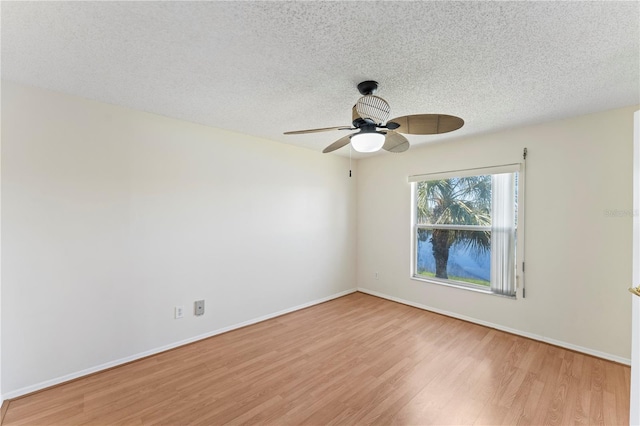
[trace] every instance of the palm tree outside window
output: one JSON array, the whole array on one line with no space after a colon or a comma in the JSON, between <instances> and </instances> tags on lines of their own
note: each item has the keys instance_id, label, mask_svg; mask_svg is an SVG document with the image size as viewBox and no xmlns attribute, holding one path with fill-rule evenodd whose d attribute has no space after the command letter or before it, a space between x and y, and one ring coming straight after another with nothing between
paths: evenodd
<instances>
[{"instance_id":1,"label":"palm tree outside window","mask_svg":"<svg viewBox=\"0 0 640 426\"><path fill-rule=\"evenodd\" d=\"M516 295L516 249L518 168L514 166L485 170L498 172L473 175L474 171L462 171L458 177L453 173L439 175L425 175L413 177L414 210L414 278L461 287L471 288L512 297Z\"/></svg>"}]
</instances>

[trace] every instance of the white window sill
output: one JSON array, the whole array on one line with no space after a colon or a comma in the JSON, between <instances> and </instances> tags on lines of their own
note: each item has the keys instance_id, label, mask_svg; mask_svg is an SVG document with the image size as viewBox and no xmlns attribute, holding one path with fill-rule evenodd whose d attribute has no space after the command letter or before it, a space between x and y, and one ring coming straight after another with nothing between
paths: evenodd
<instances>
[{"instance_id":1,"label":"white window sill","mask_svg":"<svg viewBox=\"0 0 640 426\"><path fill-rule=\"evenodd\" d=\"M471 284L467 284L460 282L456 281L442 280L437 278L425 277L418 275L412 275L411 279L418 281L450 287L481 293L510 299L515 300L516 296L512 296L504 295L492 292L489 288L484 288Z\"/></svg>"}]
</instances>

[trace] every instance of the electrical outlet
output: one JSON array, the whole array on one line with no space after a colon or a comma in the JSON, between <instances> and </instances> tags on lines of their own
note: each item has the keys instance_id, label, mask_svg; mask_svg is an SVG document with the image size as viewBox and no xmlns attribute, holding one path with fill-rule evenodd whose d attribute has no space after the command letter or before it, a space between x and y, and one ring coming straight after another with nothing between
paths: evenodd
<instances>
[{"instance_id":1,"label":"electrical outlet","mask_svg":"<svg viewBox=\"0 0 640 426\"><path fill-rule=\"evenodd\" d=\"M194 301L194 313L196 316L200 316L204 314L204 305L205 301L204 300Z\"/></svg>"},{"instance_id":2,"label":"electrical outlet","mask_svg":"<svg viewBox=\"0 0 640 426\"><path fill-rule=\"evenodd\" d=\"M183 318L184 314L184 311L182 306L176 306L175 309L175 319L179 319Z\"/></svg>"}]
</instances>

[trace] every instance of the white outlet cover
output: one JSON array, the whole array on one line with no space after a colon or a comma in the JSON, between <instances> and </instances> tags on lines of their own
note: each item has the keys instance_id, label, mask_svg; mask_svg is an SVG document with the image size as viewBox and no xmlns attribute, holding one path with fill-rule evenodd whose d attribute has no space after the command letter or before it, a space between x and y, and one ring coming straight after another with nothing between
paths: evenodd
<instances>
[{"instance_id":1,"label":"white outlet cover","mask_svg":"<svg viewBox=\"0 0 640 426\"><path fill-rule=\"evenodd\" d=\"M175 309L175 319L178 319L183 318L184 314L184 310L182 306L176 306Z\"/></svg>"}]
</instances>

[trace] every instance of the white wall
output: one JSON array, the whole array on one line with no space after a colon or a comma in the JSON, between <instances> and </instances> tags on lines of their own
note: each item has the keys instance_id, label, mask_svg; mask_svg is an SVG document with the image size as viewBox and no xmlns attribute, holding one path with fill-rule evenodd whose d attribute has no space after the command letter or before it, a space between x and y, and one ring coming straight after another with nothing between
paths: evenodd
<instances>
[{"instance_id":1,"label":"white wall","mask_svg":"<svg viewBox=\"0 0 640 426\"><path fill-rule=\"evenodd\" d=\"M631 311L627 289L631 276L631 240L632 218L628 213L632 208L632 139L634 106L545 124L441 143L411 150L404 154L372 157L359 162L358 193L358 285L362 289L531 336L628 363L630 356ZM410 186L407 182L408 175L519 162L524 147L528 148L526 183L526 298L510 299L418 281L410 279L411 235ZM606 216L607 209L625 212L615 216ZM379 272L379 280L374 279L374 272Z\"/></svg>"},{"instance_id":2,"label":"white wall","mask_svg":"<svg viewBox=\"0 0 640 426\"><path fill-rule=\"evenodd\" d=\"M2 90L2 391L11 397L100 366L343 292L355 287L356 213L355 178L348 178L349 160L255 138L3 81ZM202 317L192 316L193 301L206 299L206 314ZM175 305L185 306L185 319L173 320Z\"/></svg>"}]
</instances>

